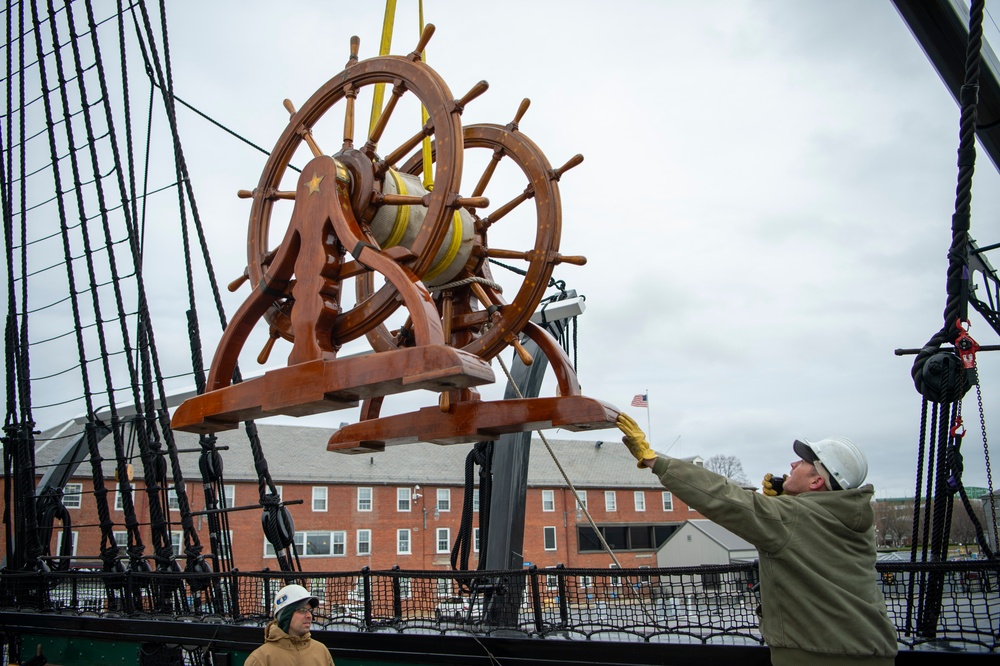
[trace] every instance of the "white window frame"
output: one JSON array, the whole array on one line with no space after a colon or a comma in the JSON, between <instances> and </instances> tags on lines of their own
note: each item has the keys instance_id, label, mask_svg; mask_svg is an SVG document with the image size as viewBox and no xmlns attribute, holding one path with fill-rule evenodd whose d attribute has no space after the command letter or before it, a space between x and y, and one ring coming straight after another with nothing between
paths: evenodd
<instances>
[{"instance_id":1,"label":"white window frame","mask_svg":"<svg viewBox=\"0 0 1000 666\"><path fill-rule=\"evenodd\" d=\"M479 553L480 543L480 527L473 527L473 552Z\"/></svg>"},{"instance_id":2,"label":"white window frame","mask_svg":"<svg viewBox=\"0 0 1000 666\"><path fill-rule=\"evenodd\" d=\"M223 484L223 492L225 500L226 505L227 509L235 506L236 484Z\"/></svg>"},{"instance_id":3,"label":"white window frame","mask_svg":"<svg viewBox=\"0 0 1000 666\"><path fill-rule=\"evenodd\" d=\"M644 491L634 491L634 496L635 512L645 512L646 510L645 494Z\"/></svg>"},{"instance_id":4,"label":"white window frame","mask_svg":"<svg viewBox=\"0 0 1000 666\"><path fill-rule=\"evenodd\" d=\"M167 504L169 511L180 511L180 506L179 497L175 486L170 486L167 490Z\"/></svg>"},{"instance_id":5,"label":"white window frame","mask_svg":"<svg viewBox=\"0 0 1000 666\"><path fill-rule=\"evenodd\" d=\"M542 502L542 512L555 512L555 494L554 490L548 489L541 490Z\"/></svg>"},{"instance_id":6,"label":"white window frame","mask_svg":"<svg viewBox=\"0 0 1000 666\"><path fill-rule=\"evenodd\" d=\"M436 553L450 553L451 549L450 528L436 528ZM442 543L446 545L442 550Z\"/></svg>"},{"instance_id":7,"label":"white window frame","mask_svg":"<svg viewBox=\"0 0 1000 666\"><path fill-rule=\"evenodd\" d=\"M668 491L662 491L662 507L665 512L673 511L673 501L672 492Z\"/></svg>"},{"instance_id":8,"label":"white window frame","mask_svg":"<svg viewBox=\"0 0 1000 666\"><path fill-rule=\"evenodd\" d=\"M605 508L606 512L617 512L617 502L616 491L612 490L607 490L604 492L605 500Z\"/></svg>"},{"instance_id":9,"label":"white window frame","mask_svg":"<svg viewBox=\"0 0 1000 666\"><path fill-rule=\"evenodd\" d=\"M622 580L621 576L613 575L609 577L609 585L617 587L621 586ZM609 564L609 569L619 569L618 565L614 563Z\"/></svg>"},{"instance_id":10,"label":"white window frame","mask_svg":"<svg viewBox=\"0 0 1000 666\"><path fill-rule=\"evenodd\" d=\"M114 511L123 511L123 493L120 491L116 491L114 494Z\"/></svg>"},{"instance_id":11,"label":"white window frame","mask_svg":"<svg viewBox=\"0 0 1000 666\"><path fill-rule=\"evenodd\" d=\"M436 584L436 593L439 598L452 596L451 591L451 583L450 579L444 578L438 578Z\"/></svg>"},{"instance_id":12,"label":"white window frame","mask_svg":"<svg viewBox=\"0 0 1000 666\"><path fill-rule=\"evenodd\" d=\"M450 512L451 504L451 488L438 488L436 494L437 499L435 509L440 512Z\"/></svg>"},{"instance_id":13,"label":"white window frame","mask_svg":"<svg viewBox=\"0 0 1000 666\"><path fill-rule=\"evenodd\" d=\"M553 551L557 550L557 532L555 526L543 526L543 547L545 551ZM550 535L551 537L551 548L549 545Z\"/></svg>"},{"instance_id":14,"label":"white window frame","mask_svg":"<svg viewBox=\"0 0 1000 666\"><path fill-rule=\"evenodd\" d=\"M228 537L228 548L222 548L220 543L220 550L217 554L221 557L226 557L233 558L233 551L232 553L233 546L233 533L232 529L227 531Z\"/></svg>"},{"instance_id":15,"label":"white window frame","mask_svg":"<svg viewBox=\"0 0 1000 666\"><path fill-rule=\"evenodd\" d=\"M399 578L400 588L400 598L405 599L410 599L412 596L412 578Z\"/></svg>"},{"instance_id":16,"label":"white window frame","mask_svg":"<svg viewBox=\"0 0 1000 666\"><path fill-rule=\"evenodd\" d=\"M180 557L182 554L184 546L183 539L183 531L175 531L170 532L172 550L173 550L174 557Z\"/></svg>"},{"instance_id":17,"label":"white window frame","mask_svg":"<svg viewBox=\"0 0 1000 666\"><path fill-rule=\"evenodd\" d=\"M577 492L578 499L575 500L576 508L579 511L587 508L588 504L587 491L578 489Z\"/></svg>"},{"instance_id":18,"label":"white window frame","mask_svg":"<svg viewBox=\"0 0 1000 666\"><path fill-rule=\"evenodd\" d=\"M331 557L342 557L346 555L346 531L341 530L336 531L313 530L296 532L294 536L295 547L300 557L312 558ZM325 536L329 544L329 553L307 553L307 543L310 538L322 538ZM276 557L274 550L269 541L264 537L264 558L272 558ZM337 552L339 546L341 553Z\"/></svg>"},{"instance_id":19,"label":"white window frame","mask_svg":"<svg viewBox=\"0 0 1000 666\"><path fill-rule=\"evenodd\" d=\"M324 486L312 486L312 512L328 512L328 487Z\"/></svg>"},{"instance_id":20,"label":"white window frame","mask_svg":"<svg viewBox=\"0 0 1000 666\"><path fill-rule=\"evenodd\" d=\"M479 488L473 488L473 512L478 513L480 509L480 493Z\"/></svg>"},{"instance_id":21,"label":"white window frame","mask_svg":"<svg viewBox=\"0 0 1000 666\"><path fill-rule=\"evenodd\" d=\"M397 493L397 512L411 512L412 508L412 490L408 487L399 487L396 489Z\"/></svg>"},{"instance_id":22,"label":"white window frame","mask_svg":"<svg viewBox=\"0 0 1000 666\"><path fill-rule=\"evenodd\" d=\"M372 555L372 529L358 529L356 535L356 550L358 555Z\"/></svg>"},{"instance_id":23,"label":"white window frame","mask_svg":"<svg viewBox=\"0 0 1000 666\"><path fill-rule=\"evenodd\" d=\"M372 487L357 487L357 510L360 512L371 512L373 509L373 491Z\"/></svg>"},{"instance_id":24,"label":"white window frame","mask_svg":"<svg viewBox=\"0 0 1000 666\"><path fill-rule=\"evenodd\" d=\"M342 557L346 556L347 547L346 530L336 530L331 533L331 557Z\"/></svg>"},{"instance_id":25,"label":"white window frame","mask_svg":"<svg viewBox=\"0 0 1000 666\"><path fill-rule=\"evenodd\" d=\"M63 506L67 509L80 509L82 505L82 501L83 483L66 483L63 490Z\"/></svg>"},{"instance_id":26,"label":"white window frame","mask_svg":"<svg viewBox=\"0 0 1000 666\"><path fill-rule=\"evenodd\" d=\"M412 546L411 529L397 529L397 554L404 555L412 554Z\"/></svg>"},{"instance_id":27,"label":"white window frame","mask_svg":"<svg viewBox=\"0 0 1000 666\"><path fill-rule=\"evenodd\" d=\"M115 541L118 546L120 555L124 557L127 556L128 538L128 534L127 530L120 530L122 531L115 530L113 533Z\"/></svg>"}]
</instances>

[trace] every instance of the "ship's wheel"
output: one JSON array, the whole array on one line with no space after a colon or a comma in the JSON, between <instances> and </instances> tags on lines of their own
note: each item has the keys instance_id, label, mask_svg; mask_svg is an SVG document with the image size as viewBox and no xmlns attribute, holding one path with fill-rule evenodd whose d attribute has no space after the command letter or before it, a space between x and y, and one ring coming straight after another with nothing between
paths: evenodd
<instances>
[{"instance_id":1,"label":"ship's wheel","mask_svg":"<svg viewBox=\"0 0 1000 666\"><path fill-rule=\"evenodd\" d=\"M452 395L459 401L479 401L468 389L494 380L488 361L511 345L530 363L517 339L524 332L537 340L540 330L526 330L557 263L585 264L584 257L563 257L558 252L561 229L558 181L562 173L583 161L578 154L559 169L552 169L543 152L517 128L529 102L525 100L509 125L482 124L461 128L463 108L488 88L480 81L463 98L455 100L444 80L418 57L434 29L429 25L416 49L407 57L384 56L358 62L355 38L347 68L312 95L298 110L286 100L291 118L266 163L256 188L240 195L252 199L245 275L254 290L226 328L213 361L206 393L183 404L172 420L176 429L207 432L234 427L239 420L277 414L304 415L366 403L361 420L376 419L383 396L420 387ZM271 334L258 360L263 362L279 338L293 343L287 368L269 371L261 378L231 386L237 358L252 329L264 318ZM391 123L403 123L397 108L413 100L426 112L423 126L382 150ZM489 258L521 262L521 280L508 303L491 273ZM362 144L354 139L358 98L378 99L382 86L390 87L387 103L375 102L371 128ZM517 238L521 248L491 248L491 229L507 226L514 217L529 220L530 231ZM556 367L562 397L580 396L576 378L555 345L539 345ZM517 192L491 209L488 197L499 167L515 174ZM340 148L331 157L320 148L321 131L343 118ZM344 345L365 336L376 355L337 357ZM311 156L291 190L285 179L297 152L307 148ZM474 189L465 197L461 192L466 156L477 153ZM585 418L613 424L611 412L601 407ZM402 305L406 319L392 331L387 321ZM354 301L343 298L349 280L354 280ZM570 409L561 424L580 420ZM448 441L472 441L458 431ZM449 399L443 397L439 411L448 412Z\"/></svg>"}]
</instances>

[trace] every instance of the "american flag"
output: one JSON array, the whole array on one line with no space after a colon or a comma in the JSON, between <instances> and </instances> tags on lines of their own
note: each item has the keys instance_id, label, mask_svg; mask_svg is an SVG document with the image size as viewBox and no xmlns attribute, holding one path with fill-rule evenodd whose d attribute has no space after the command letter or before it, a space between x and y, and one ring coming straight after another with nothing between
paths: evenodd
<instances>
[{"instance_id":1,"label":"american flag","mask_svg":"<svg viewBox=\"0 0 1000 666\"><path fill-rule=\"evenodd\" d=\"M631 406L636 407L648 408L648 402L647 393L641 394L636 394L631 402Z\"/></svg>"}]
</instances>

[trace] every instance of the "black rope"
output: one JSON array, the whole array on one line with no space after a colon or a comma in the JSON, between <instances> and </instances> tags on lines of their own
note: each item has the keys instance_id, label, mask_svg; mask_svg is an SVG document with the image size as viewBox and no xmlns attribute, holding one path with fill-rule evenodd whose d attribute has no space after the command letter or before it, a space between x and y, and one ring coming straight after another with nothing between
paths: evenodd
<instances>
[{"instance_id":1,"label":"black rope","mask_svg":"<svg viewBox=\"0 0 1000 666\"><path fill-rule=\"evenodd\" d=\"M494 441L477 442L467 455L465 466L465 479L463 509L458 530L450 558L452 569L456 571L467 571L474 538L473 516L475 487L476 483L475 468L478 464L480 469L479 480L480 544L477 570L484 569L488 550L488 535L492 489L492 466ZM457 584L464 589L468 586L469 580L456 579Z\"/></svg>"},{"instance_id":2,"label":"black rope","mask_svg":"<svg viewBox=\"0 0 1000 666\"><path fill-rule=\"evenodd\" d=\"M955 211L952 217L952 240L948 255L949 261L946 279L947 300L943 326L918 353L911 372L917 390L924 396L936 401L949 402L960 399L971 387L963 371L959 383L947 378L940 383L955 386L955 394L942 394L936 390L935 373L925 369L931 358L939 356L940 345L946 342L955 342L961 331L960 326L968 318L969 278L969 233L971 212L972 180L975 168L975 136L979 90L984 0L971 0L964 83L960 95L961 111L958 156L958 179L956 190ZM957 373L957 366L952 361L944 361L937 372Z\"/></svg>"}]
</instances>

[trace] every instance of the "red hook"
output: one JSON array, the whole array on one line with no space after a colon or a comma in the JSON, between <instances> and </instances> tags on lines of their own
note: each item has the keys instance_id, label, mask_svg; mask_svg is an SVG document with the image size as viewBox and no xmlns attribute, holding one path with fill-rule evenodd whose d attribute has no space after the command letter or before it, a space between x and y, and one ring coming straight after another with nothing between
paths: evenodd
<instances>
[{"instance_id":1,"label":"red hook","mask_svg":"<svg viewBox=\"0 0 1000 666\"><path fill-rule=\"evenodd\" d=\"M951 437L964 437L965 431L963 421L961 415L955 417L955 421L950 430Z\"/></svg>"},{"instance_id":2,"label":"red hook","mask_svg":"<svg viewBox=\"0 0 1000 666\"><path fill-rule=\"evenodd\" d=\"M972 327L970 321L960 319L956 321L956 327L959 332L954 342L955 347L962 362L965 369L971 369L975 367L975 356L980 347L972 337L968 335L968 329Z\"/></svg>"}]
</instances>

